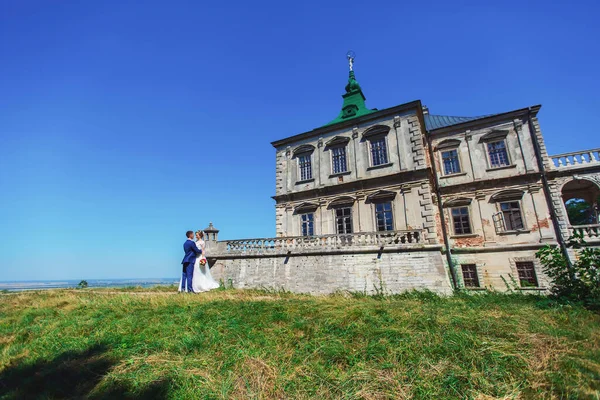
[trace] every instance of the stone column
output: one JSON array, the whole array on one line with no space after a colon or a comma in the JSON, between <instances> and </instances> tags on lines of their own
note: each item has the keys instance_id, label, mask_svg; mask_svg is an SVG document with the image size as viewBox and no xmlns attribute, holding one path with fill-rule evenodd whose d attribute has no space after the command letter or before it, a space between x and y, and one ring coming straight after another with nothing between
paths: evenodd
<instances>
[{"instance_id":1,"label":"stone column","mask_svg":"<svg viewBox=\"0 0 600 400\"><path fill-rule=\"evenodd\" d=\"M352 130L352 137L354 153L354 162L355 176L357 180L358 180L360 176L360 172L358 166L358 159L360 154L359 151L358 129L359 128L355 127Z\"/></svg>"},{"instance_id":2,"label":"stone column","mask_svg":"<svg viewBox=\"0 0 600 400\"><path fill-rule=\"evenodd\" d=\"M471 168L472 175L472 179L476 181L477 177L475 173L472 154L471 147L470 143L472 139L472 134L470 130L465 131L465 139L467 146L467 150L469 158L469 160Z\"/></svg>"},{"instance_id":3,"label":"stone column","mask_svg":"<svg viewBox=\"0 0 600 400\"><path fill-rule=\"evenodd\" d=\"M533 166L532 162L528 162L524 149L523 144L522 145L524 139L522 130L523 124L520 119L513 120L513 125L516 133L520 151L523 161L526 172L534 172L535 170Z\"/></svg>"},{"instance_id":4,"label":"stone column","mask_svg":"<svg viewBox=\"0 0 600 400\"><path fill-rule=\"evenodd\" d=\"M481 208L481 203L485 201L486 197L486 194L482 192L475 192L475 200L477 204L477 208L479 216L481 223L484 241L484 246L495 243L495 240L491 239L495 237L495 229L493 220L489 219L484 219L483 216L484 215Z\"/></svg>"},{"instance_id":5,"label":"stone column","mask_svg":"<svg viewBox=\"0 0 600 400\"><path fill-rule=\"evenodd\" d=\"M356 195L356 203L355 201L357 213L356 217L358 224L358 228L357 232L363 232L363 228L364 224L361 220L362 216L361 209L363 207L364 203L365 196L363 192L358 192Z\"/></svg>"},{"instance_id":6,"label":"stone column","mask_svg":"<svg viewBox=\"0 0 600 400\"><path fill-rule=\"evenodd\" d=\"M397 145L398 160L399 166L399 170L402 170L407 167L405 165L405 160L403 163L403 156L402 158L403 153L402 151L404 142L401 139L401 134L400 136L401 129L399 132L399 128L401 128L402 122L401 118L399 116L395 116L394 119L394 125L393 125L395 130Z\"/></svg>"},{"instance_id":7,"label":"stone column","mask_svg":"<svg viewBox=\"0 0 600 400\"><path fill-rule=\"evenodd\" d=\"M421 181L418 189L417 190L418 194L422 220L423 221L422 226L427 232L427 236L429 243L438 243L438 239L436 231L435 215L436 211L433 206L432 197L432 193L429 181Z\"/></svg>"},{"instance_id":8,"label":"stone column","mask_svg":"<svg viewBox=\"0 0 600 400\"><path fill-rule=\"evenodd\" d=\"M323 150L322 152L323 144L323 139L321 136L318 140L316 151L317 153L316 159L317 159L316 177L315 186L317 187L321 186L321 170L322 156Z\"/></svg>"},{"instance_id":9,"label":"stone column","mask_svg":"<svg viewBox=\"0 0 600 400\"><path fill-rule=\"evenodd\" d=\"M408 118L409 128L409 135L411 143L411 147L413 163L413 169L419 169L426 168L425 154L425 150L423 144L423 138L421 128L417 116L413 115Z\"/></svg>"}]
</instances>

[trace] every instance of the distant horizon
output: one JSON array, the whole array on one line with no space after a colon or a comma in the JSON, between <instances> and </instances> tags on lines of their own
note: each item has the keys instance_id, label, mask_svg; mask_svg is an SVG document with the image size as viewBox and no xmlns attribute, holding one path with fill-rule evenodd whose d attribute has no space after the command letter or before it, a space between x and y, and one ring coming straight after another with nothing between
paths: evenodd
<instances>
[{"instance_id":1,"label":"distant horizon","mask_svg":"<svg viewBox=\"0 0 600 400\"><path fill-rule=\"evenodd\" d=\"M153 278L86 278L64 279L55 279L33 280L0 280L0 284L5 283L21 283L56 282L81 281L83 280L90 281L132 281L159 280L180 279L179 275L172 278L171 277Z\"/></svg>"}]
</instances>

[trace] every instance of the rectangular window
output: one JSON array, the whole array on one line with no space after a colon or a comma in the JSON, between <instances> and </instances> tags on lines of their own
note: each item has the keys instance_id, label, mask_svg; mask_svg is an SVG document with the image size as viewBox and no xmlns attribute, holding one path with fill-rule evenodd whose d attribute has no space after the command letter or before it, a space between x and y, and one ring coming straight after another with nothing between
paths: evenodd
<instances>
[{"instance_id":1,"label":"rectangular window","mask_svg":"<svg viewBox=\"0 0 600 400\"><path fill-rule=\"evenodd\" d=\"M381 137L379 138L375 138L370 140L371 151L372 161L372 166L384 165L388 163L387 149L386 144L386 137Z\"/></svg>"},{"instance_id":2,"label":"rectangular window","mask_svg":"<svg viewBox=\"0 0 600 400\"><path fill-rule=\"evenodd\" d=\"M444 175L456 174L461 172L460 167L457 148L453 150L445 151L442 152L443 167L444 171Z\"/></svg>"},{"instance_id":3,"label":"rectangular window","mask_svg":"<svg viewBox=\"0 0 600 400\"><path fill-rule=\"evenodd\" d=\"M533 262L517 262L516 264L519 280L521 287L538 287L538 284Z\"/></svg>"},{"instance_id":4,"label":"rectangular window","mask_svg":"<svg viewBox=\"0 0 600 400\"><path fill-rule=\"evenodd\" d=\"M479 283L477 273L476 264L462 264L461 266L463 277L464 287L479 287Z\"/></svg>"},{"instance_id":5,"label":"rectangular window","mask_svg":"<svg viewBox=\"0 0 600 400\"><path fill-rule=\"evenodd\" d=\"M333 172L334 174L346 172L347 171L346 152L345 147L335 147L331 149L332 159Z\"/></svg>"},{"instance_id":6,"label":"rectangular window","mask_svg":"<svg viewBox=\"0 0 600 400\"><path fill-rule=\"evenodd\" d=\"M457 235L471 234L472 233L470 225L469 212L468 207L457 207L451 209L452 218L453 222L454 230L454 234Z\"/></svg>"},{"instance_id":7,"label":"rectangular window","mask_svg":"<svg viewBox=\"0 0 600 400\"><path fill-rule=\"evenodd\" d=\"M340 208L335 209L336 223L336 229L338 234L348 234L352 233L352 211L351 207L346 207Z\"/></svg>"},{"instance_id":8,"label":"rectangular window","mask_svg":"<svg viewBox=\"0 0 600 400\"><path fill-rule=\"evenodd\" d=\"M500 140L502 141L491 142L487 144L488 153L491 167L496 168L509 165L509 161L505 142L504 140Z\"/></svg>"},{"instance_id":9,"label":"rectangular window","mask_svg":"<svg viewBox=\"0 0 600 400\"><path fill-rule=\"evenodd\" d=\"M506 230L511 231L519 230L524 229L520 206L518 201L511 202L506 202L500 203L500 205L504 220L504 225Z\"/></svg>"},{"instance_id":10,"label":"rectangular window","mask_svg":"<svg viewBox=\"0 0 600 400\"><path fill-rule=\"evenodd\" d=\"M313 236L314 234L314 214L312 213L304 213L306 214L301 214L301 224L302 236Z\"/></svg>"},{"instance_id":11,"label":"rectangular window","mask_svg":"<svg viewBox=\"0 0 600 400\"><path fill-rule=\"evenodd\" d=\"M304 154L299 156L298 157L298 163L300 175L300 180L303 181L307 180L312 179L312 171L311 158L311 154Z\"/></svg>"},{"instance_id":12,"label":"rectangular window","mask_svg":"<svg viewBox=\"0 0 600 400\"><path fill-rule=\"evenodd\" d=\"M383 203L377 203L375 206L375 210L377 227L377 231L393 231L393 222L392 207L391 202L385 202Z\"/></svg>"}]
</instances>

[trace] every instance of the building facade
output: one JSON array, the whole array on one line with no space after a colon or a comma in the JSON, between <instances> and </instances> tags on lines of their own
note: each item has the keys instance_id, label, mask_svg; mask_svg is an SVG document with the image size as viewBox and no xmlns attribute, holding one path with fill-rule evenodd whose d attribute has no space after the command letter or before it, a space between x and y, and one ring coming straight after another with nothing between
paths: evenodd
<instances>
[{"instance_id":1,"label":"building facade","mask_svg":"<svg viewBox=\"0 0 600 400\"><path fill-rule=\"evenodd\" d=\"M535 106L482 117L458 117L431 114L418 100L383 110L367 109L362 90L351 69L340 115L325 126L273 142L276 153L275 223L277 237L228 241L210 243L209 256L215 276L240 287L268 287L315 293L326 293L338 290L386 290L394 292L415 288L426 288L444 293L456 288L546 290L550 284L535 257L535 252L545 244L562 245L574 231L583 233L591 245L599 245L598 204L600 192L600 156L598 149L552 157L548 156L537 117L541 107ZM586 224L570 224L565 202L582 199L588 204Z\"/></svg>"}]
</instances>

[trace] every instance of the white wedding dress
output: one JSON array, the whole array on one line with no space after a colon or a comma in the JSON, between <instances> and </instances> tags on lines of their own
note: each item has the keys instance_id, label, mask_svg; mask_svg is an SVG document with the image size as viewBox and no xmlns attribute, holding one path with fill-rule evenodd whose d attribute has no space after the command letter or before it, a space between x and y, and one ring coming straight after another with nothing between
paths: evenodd
<instances>
[{"instance_id":1,"label":"white wedding dress","mask_svg":"<svg viewBox=\"0 0 600 400\"><path fill-rule=\"evenodd\" d=\"M205 253L205 244L204 240L199 240L195 242L198 248L202 250L202 254L196 257L194 265L192 283L192 290L197 293L203 292L218 288L220 286L219 283L214 280L210 272L210 268L207 261L203 266L200 262L202 259L206 260ZM178 289L181 291L181 281Z\"/></svg>"}]
</instances>

